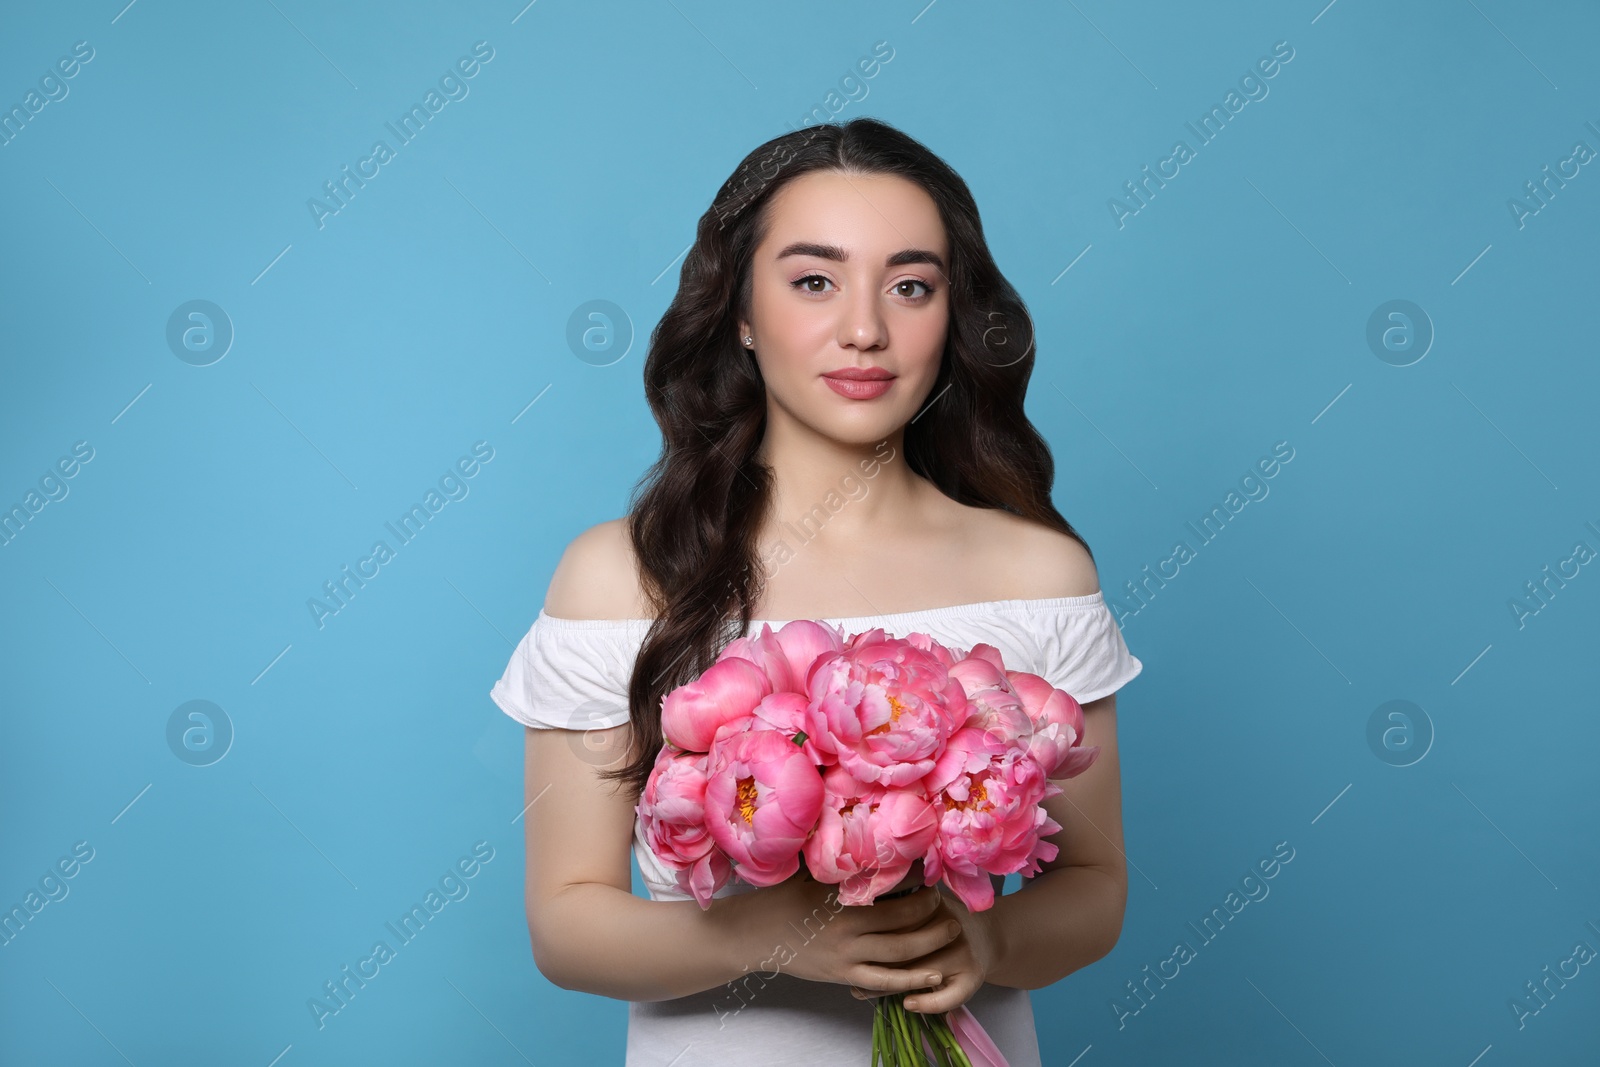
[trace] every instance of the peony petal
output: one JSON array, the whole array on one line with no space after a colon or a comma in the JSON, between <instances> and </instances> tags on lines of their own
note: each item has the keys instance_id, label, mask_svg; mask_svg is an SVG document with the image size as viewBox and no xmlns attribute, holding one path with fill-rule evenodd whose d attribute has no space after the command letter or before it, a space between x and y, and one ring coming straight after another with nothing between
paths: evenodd
<instances>
[{"instance_id":1,"label":"peony petal","mask_svg":"<svg viewBox=\"0 0 1600 1067\"><path fill-rule=\"evenodd\" d=\"M784 624L774 635L774 640L788 664L793 691L807 692L810 670L820 658L830 653L836 653L844 647L843 635L837 628L810 620L797 620Z\"/></svg>"},{"instance_id":2,"label":"peony petal","mask_svg":"<svg viewBox=\"0 0 1600 1067\"><path fill-rule=\"evenodd\" d=\"M731 657L715 663L695 680L678 687L663 698L661 721L666 738L681 749L698 753L708 751L718 729L724 724L749 715L762 698L772 692L771 681L759 667L744 658Z\"/></svg>"},{"instance_id":3,"label":"peony petal","mask_svg":"<svg viewBox=\"0 0 1600 1067\"><path fill-rule=\"evenodd\" d=\"M973 1067L1009 1067L1008 1062L987 1032L965 1003L944 1014L954 1036Z\"/></svg>"},{"instance_id":4,"label":"peony petal","mask_svg":"<svg viewBox=\"0 0 1600 1067\"><path fill-rule=\"evenodd\" d=\"M1074 777L1086 770L1093 764L1100 751L1100 746L1074 746L1060 765L1050 771L1048 777L1059 780Z\"/></svg>"},{"instance_id":5,"label":"peony petal","mask_svg":"<svg viewBox=\"0 0 1600 1067\"><path fill-rule=\"evenodd\" d=\"M974 912L988 909L994 902L993 884L987 871L968 874L947 868L944 878L945 882L969 910Z\"/></svg>"},{"instance_id":6,"label":"peony petal","mask_svg":"<svg viewBox=\"0 0 1600 1067\"><path fill-rule=\"evenodd\" d=\"M971 655L953 665L949 673L960 681L969 697L983 690L998 688L1011 689L1006 673L991 661L975 655Z\"/></svg>"},{"instance_id":7,"label":"peony petal","mask_svg":"<svg viewBox=\"0 0 1600 1067\"><path fill-rule=\"evenodd\" d=\"M799 686L793 667L782 645L769 625L764 623L760 634L753 637L741 637L729 643L718 656L718 661L735 657L742 658L754 664L767 675L773 692L795 691Z\"/></svg>"}]
</instances>

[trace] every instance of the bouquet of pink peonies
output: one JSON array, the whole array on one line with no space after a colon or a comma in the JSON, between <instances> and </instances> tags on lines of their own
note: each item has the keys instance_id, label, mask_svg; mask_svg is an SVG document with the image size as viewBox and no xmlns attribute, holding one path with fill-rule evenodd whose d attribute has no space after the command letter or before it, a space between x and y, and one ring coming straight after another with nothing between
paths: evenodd
<instances>
[{"instance_id":1,"label":"bouquet of pink peonies","mask_svg":"<svg viewBox=\"0 0 1600 1067\"><path fill-rule=\"evenodd\" d=\"M703 909L734 874L756 886L771 886L797 874L802 858L815 880L837 885L841 904L865 906L894 888L920 859L926 886L942 882L973 912L993 905L992 875L1036 874L1059 850L1044 838L1061 829L1040 804L1062 790L1048 780L1072 778L1092 765L1099 748L1082 746L1083 714L1076 699L1034 674L1006 669L998 650L988 644L954 650L919 632L898 639L879 627L849 636L827 623L799 620L731 642L700 676L662 699L663 746L636 809L649 847ZM875 999L873 1064L928 1064L1005 1064L1004 1058L967 1008L926 1016L903 1009L903 994ZM923 1040L930 1042L936 1061L926 1059Z\"/></svg>"}]
</instances>

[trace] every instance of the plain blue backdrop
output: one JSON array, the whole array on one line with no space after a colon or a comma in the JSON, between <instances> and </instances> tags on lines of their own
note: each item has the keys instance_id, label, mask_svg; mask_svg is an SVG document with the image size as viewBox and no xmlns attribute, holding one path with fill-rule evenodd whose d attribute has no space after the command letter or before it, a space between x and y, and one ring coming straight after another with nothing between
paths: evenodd
<instances>
[{"instance_id":1,"label":"plain blue backdrop","mask_svg":"<svg viewBox=\"0 0 1600 1067\"><path fill-rule=\"evenodd\" d=\"M1600 95L1593 5L1460 2L735 4L720 0L349 5L101 0L7 7L0 42L0 191L4 204L0 588L6 601L0 907L21 907L0 944L0 1060L78 1064L620 1063L626 1005L553 987L533 967L522 906L521 731L486 695L537 610L561 548L586 526L618 516L660 441L641 394L641 360L702 211L744 153L815 115L890 120L944 157L972 186L996 260L1030 305L1040 342L1027 408L1057 457L1056 504L1088 539L1142 674L1118 696L1131 896L1113 954L1033 996L1047 1063L1497 1064L1593 1062L1600 1035L1597 664L1600 516L1594 428ZM321 1026L309 1005L441 879L458 897ZM403 514L441 484L438 514L333 615L307 608ZM433 89L437 110L406 144L388 129ZM1240 880L1282 844L1286 862L1248 904ZM1232 900L1238 911L1209 943L1190 926ZM1294 456L1268 480L1246 477L1279 443ZM596 348L570 342L573 319L608 325ZM851 79L880 41L893 58ZM323 186L365 166L334 201Z\"/></svg>"}]
</instances>

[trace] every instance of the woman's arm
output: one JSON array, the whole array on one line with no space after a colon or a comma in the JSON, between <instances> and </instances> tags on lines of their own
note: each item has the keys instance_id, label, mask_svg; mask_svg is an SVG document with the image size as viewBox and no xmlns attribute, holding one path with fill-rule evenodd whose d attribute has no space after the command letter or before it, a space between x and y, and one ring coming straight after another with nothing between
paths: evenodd
<instances>
[{"instance_id":1,"label":"woman's arm","mask_svg":"<svg viewBox=\"0 0 1600 1067\"><path fill-rule=\"evenodd\" d=\"M634 805L622 783L600 780L597 771L624 764L631 726L585 731L527 728L525 746L526 911L535 963L550 981L562 987L628 1000L657 1000L687 995L723 984L742 974L750 955L729 918L742 907L734 897L716 899L704 912L695 901L653 901L633 896L631 874ZM623 518L591 526L568 545L552 576L543 607L553 616L582 619L635 618L649 614Z\"/></svg>"},{"instance_id":2,"label":"woman's arm","mask_svg":"<svg viewBox=\"0 0 1600 1067\"><path fill-rule=\"evenodd\" d=\"M526 906L533 956L540 971L557 986L627 1000L649 1001L683 996L721 985L741 975L749 954L728 914L739 907L736 897L715 899L706 911L695 901L650 901L632 894L630 857L634 820L633 803L621 794L622 786L598 779L597 770L622 759L630 726L585 731L526 729L525 837L527 861Z\"/></svg>"},{"instance_id":3,"label":"woman's arm","mask_svg":"<svg viewBox=\"0 0 1600 1067\"><path fill-rule=\"evenodd\" d=\"M1048 838L1060 849L1055 860L1043 864L1040 875L1024 879L1019 891L998 896L990 911L996 957L986 980L993 984L1028 989L1045 987L1110 953L1120 936L1127 895L1127 874L1123 843L1120 779L1114 693L1084 706L1085 746L1099 745L1101 751L1089 769L1071 779L1056 782L1064 792L1043 802L1046 811L1064 829Z\"/></svg>"},{"instance_id":4,"label":"woman's arm","mask_svg":"<svg viewBox=\"0 0 1600 1067\"><path fill-rule=\"evenodd\" d=\"M1045 987L1110 953L1120 936L1127 894L1127 872L1123 844L1121 789L1116 724L1116 693L1084 704L1084 746L1101 746L1092 767L1074 778L1055 781L1064 793L1045 800L1042 806L1062 829L1047 839L1058 845L1058 855L1033 878L1024 877L1017 892L1000 895L986 913L994 958L985 980L998 985L1029 989ZM1093 560L1079 542L1058 533L1028 528L1027 537L1010 557L1023 567L1027 584L1040 596L1082 596L1101 590Z\"/></svg>"},{"instance_id":5,"label":"woman's arm","mask_svg":"<svg viewBox=\"0 0 1600 1067\"><path fill-rule=\"evenodd\" d=\"M937 984L938 976L902 964L948 943L956 933L934 917L941 898L932 889L862 907L838 905L834 887L802 877L713 900L704 911L695 900L653 901L632 895L630 858L634 821L634 806L596 772L623 759L629 726L589 731L527 729L525 834L527 859L526 908L535 963L552 982L565 988L632 1001L672 999L711 989L757 971L770 979L779 968L801 979L851 984L879 992L902 992Z\"/></svg>"}]
</instances>

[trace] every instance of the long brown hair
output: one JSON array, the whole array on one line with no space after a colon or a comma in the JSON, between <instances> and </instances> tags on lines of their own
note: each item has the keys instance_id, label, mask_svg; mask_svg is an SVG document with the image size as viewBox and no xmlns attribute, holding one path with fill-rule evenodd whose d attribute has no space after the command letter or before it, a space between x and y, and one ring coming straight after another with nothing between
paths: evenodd
<instances>
[{"instance_id":1,"label":"long brown hair","mask_svg":"<svg viewBox=\"0 0 1600 1067\"><path fill-rule=\"evenodd\" d=\"M784 184L812 170L898 176L922 186L937 206L949 240L949 330L929 406L904 428L903 445L909 467L961 504L1005 510L1059 531L1088 546L1050 501L1055 467L1048 445L1025 416L1023 400L1034 363L1033 326L1022 299L999 271L985 242L976 204L964 180L925 146L881 120L858 118L845 123L809 127L773 138L745 156L698 222L696 239L681 268L677 293L652 332L643 372L647 400L664 437L661 455L633 488L627 525L647 598L657 612L636 659L628 693L633 743L627 762L600 773L641 793L664 739L659 715L663 696L710 666L725 645L748 630L763 582L756 541L770 501L773 471L755 457L765 429L767 400L757 365L737 338L739 319L749 319L752 257L767 231L769 201Z\"/></svg>"}]
</instances>

